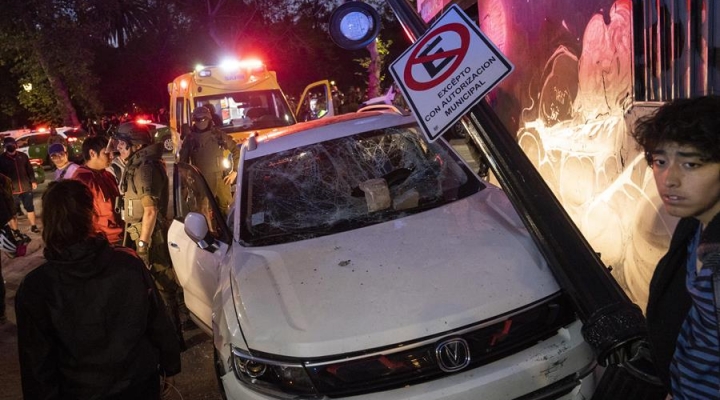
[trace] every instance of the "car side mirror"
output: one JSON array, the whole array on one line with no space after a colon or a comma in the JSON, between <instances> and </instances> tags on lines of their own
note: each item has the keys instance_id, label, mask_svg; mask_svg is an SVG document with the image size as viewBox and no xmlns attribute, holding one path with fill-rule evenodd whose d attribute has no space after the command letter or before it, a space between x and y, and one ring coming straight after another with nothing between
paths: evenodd
<instances>
[{"instance_id":1,"label":"car side mirror","mask_svg":"<svg viewBox=\"0 0 720 400\"><path fill-rule=\"evenodd\" d=\"M200 248L205 250L214 251L215 246L214 245L215 239L210 235L207 221L204 215L196 212L191 212L186 215L184 222L184 231Z\"/></svg>"}]
</instances>

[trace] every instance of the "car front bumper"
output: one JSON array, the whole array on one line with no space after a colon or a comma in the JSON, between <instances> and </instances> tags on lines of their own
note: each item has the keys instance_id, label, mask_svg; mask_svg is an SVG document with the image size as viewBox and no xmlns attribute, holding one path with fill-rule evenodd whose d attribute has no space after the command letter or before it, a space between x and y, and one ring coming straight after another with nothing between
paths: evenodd
<instances>
[{"instance_id":1,"label":"car front bumper","mask_svg":"<svg viewBox=\"0 0 720 400\"><path fill-rule=\"evenodd\" d=\"M577 400L590 398L596 385L594 354L589 345L585 343L580 332L581 323L577 321L560 330L552 337L520 352L481 367L449 375L439 379L397 389L354 396L352 400L398 400L402 399L425 400L437 399L452 400L473 400L481 398L485 400L532 399L544 399ZM248 399L259 400L274 399L255 391L238 381L233 371L229 371L221 377L228 399ZM300 397L287 396L288 399Z\"/></svg>"}]
</instances>

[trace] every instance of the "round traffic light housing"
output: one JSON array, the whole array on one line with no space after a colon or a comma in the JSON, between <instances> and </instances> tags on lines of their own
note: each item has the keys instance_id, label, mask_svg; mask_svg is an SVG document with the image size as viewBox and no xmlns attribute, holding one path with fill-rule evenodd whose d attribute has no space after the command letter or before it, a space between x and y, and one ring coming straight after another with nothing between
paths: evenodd
<instances>
[{"instance_id":1,"label":"round traffic light housing","mask_svg":"<svg viewBox=\"0 0 720 400\"><path fill-rule=\"evenodd\" d=\"M365 47L373 41L378 35L380 28L380 17L376 10L371 6L365 3L357 1L353 1L342 4L332 14L330 18L329 30L332 40L340 47L347 50L357 50Z\"/></svg>"}]
</instances>

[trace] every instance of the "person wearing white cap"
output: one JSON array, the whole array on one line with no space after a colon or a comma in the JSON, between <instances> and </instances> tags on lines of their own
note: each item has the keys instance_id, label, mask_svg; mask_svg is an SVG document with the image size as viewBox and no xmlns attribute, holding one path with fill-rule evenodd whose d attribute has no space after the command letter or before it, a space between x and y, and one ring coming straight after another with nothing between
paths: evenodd
<instances>
[{"instance_id":1,"label":"person wearing white cap","mask_svg":"<svg viewBox=\"0 0 720 400\"><path fill-rule=\"evenodd\" d=\"M65 146L59 143L52 143L48 149L48 154L56 169L54 173L54 180L57 181L64 179L69 179L73 177L79 166L73 162L69 161Z\"/></svg>"}]
</instances>

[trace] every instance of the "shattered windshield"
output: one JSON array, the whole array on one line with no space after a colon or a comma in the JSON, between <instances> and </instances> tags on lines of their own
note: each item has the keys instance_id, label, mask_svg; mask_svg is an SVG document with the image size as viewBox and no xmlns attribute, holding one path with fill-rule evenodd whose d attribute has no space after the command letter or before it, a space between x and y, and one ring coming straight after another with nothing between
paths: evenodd
<instances>
[{"instance_id":1,"label":"shattered windshield","mask_svg":"<svg viewBox=\"0 0 720 400\"><path fill-rule=\"evenodd\" d=\"M391 220L442 205L477 192L484 186L447 148L445 142L428 143L413 125L370 132L314 144L250 160L246 164L243 177L242 238L247 245L266 245L290 242L344 231Z\"/></svg>"},{"instance_id":2,"label":"shattered windshield","mask_svg":"<svg viewBox=\"0 0 720 400\"><path fill-rule=\"evenodd\" d=\"M279 90L254 90L211 96L198 97L196 101L196 107L210 105L222 122L221 129L229 133L252 130L289 126L295 123L295 119L285 99Z\"/></svg>"}]
</instances>

